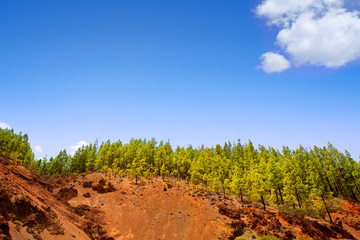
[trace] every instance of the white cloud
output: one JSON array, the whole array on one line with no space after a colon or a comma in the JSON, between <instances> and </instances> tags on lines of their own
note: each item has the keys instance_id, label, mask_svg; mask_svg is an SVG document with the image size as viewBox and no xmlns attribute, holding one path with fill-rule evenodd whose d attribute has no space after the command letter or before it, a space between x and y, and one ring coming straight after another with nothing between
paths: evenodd
<instances>
[{"instance_id":1,"label":"white cloud","mask_svg":"<svg viewBox=\"0 0 360 240\"><path fill-rule=\"evenodd\" d=\"M291 66L291 63L282 55L276 53L270 52L266 52L268 53L263 54L260 59L262 64L261 68L267 73L281 72L287 69Z\"/></svg>"},{"instance_id":2,"label":"white cloud","mask_svg":"<svg viewBox=\"0 0 360 240\"><path fill-rule=\"evenodd\" d=\"M305 12L312 12L316 13L320 15L325 12L331 9L338 8L342 8L344 4L343 0L264 0L261 4L257 6L256 11L258 16L267 18L269 24L273 24L285 27L287 27L301 15Z\"/></svg>"},{"instance_id":3,"label":"white cloud","mask_svg":"<svg viewBox=\"0 0 360 240\"><path fill-rule=\"evenodd\" d=\"M4 129L9 128L7 129L11 129L10 125L4 122L0 122L0 128Z\"/></svg>"},{"instance_id":4,"label":"white cloud","mask_svg":"<svg viewBox=\"0 0 360 240\"><path fill-rule=\"evenodd\" d=\"M71 146L71 154L73 155L76 151L77 150L83 146L89 145L88 144L86 141L82 140L78 142L77 141L76 145Z\"/></svg>"},{"instance_id":5,"label":"white cloud","mask_svg":"<svg viewBox=\"0 0 360 240\"><path fill-rule=\"evenodd\" d=\"M38 145L35 146L35 151L39 153L42 153L43 152L41 147Z\"/></svg>"},{"instance_id":6,"label":"white cloud","mask_svg":"<svg viewBox=\"0 0 360 240\"><path fill-rule=\"evenodd\" d=\"M359 12L355 11L350 11L345 8L344 0L264 0L256 9L257 15L267 19L269 24L280 27L276 42L286 53L290 55L296 66L307 64L334 68L342 66L349 62L360 58L360 23Z\"/></svg>"}]
</instances>

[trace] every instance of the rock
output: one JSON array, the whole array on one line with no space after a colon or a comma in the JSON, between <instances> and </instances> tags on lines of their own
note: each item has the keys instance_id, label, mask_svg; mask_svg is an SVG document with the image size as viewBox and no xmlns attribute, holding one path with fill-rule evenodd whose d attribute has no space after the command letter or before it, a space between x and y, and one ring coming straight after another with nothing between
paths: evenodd
<instances>
[{"instance_id":1,"label":"rock","mask_svg":"<svg viewBox=\"0 0 360 240\"><path fill-rule=\"evenodd\" d=\"M81 185L85 188L92 188L92 183L94 182L90 181L86 181Z\"/></svg>"},{"instance_id":2,"label":"rock","mask_svg":"<svg viewBox=\"0 0 360 240\"><path fill-rule=\"evenodd\" d=\"M68 201L75 197L77 197L78 193L78 192L72 185L70 188L66 188L66 187L60 189L59 193L58 194L58 199L59 199L63 200Z\"/></svg>"},{"instance_id":3,"label":"rock","mask_svg":"<svg viewBox=\"0 0 360 240\"><path fill-rule=\"evenodd\" d=\"M74 208L74 210L77 215L82 216L86 214L86 213L90 211L90 206L83 204L81 204Z\"/></svg>"},{"instance_id":4,"label":"rock","mask_svg":"<svg viewBox=\"0 0 360 240\"><path fill-rule=\"evenodd\" d=\"M8 223L3 216L0 216L0 239L9 240L11 239L10 232L9 234L10 229Z\"/></svg>"},{"instance_id":5,"label":"rock","mask_svg":"<svg viewBox=\"0 0 360 240\"><path fill-rule=\"evenodd\" d=\"M104 179L101 179L95 187L93 187L93 190L97 191L99 193L103 193L112 192L116 191L116 190L112 184L108 181Z\"/></svg>"},{"instance_id":6,"label":"rock","mask_svg":"<svg viewBox=\"0 0 360 240\"><path fill-rule=\"evenodd\" d=\"M90 198L91 196L89 192L86 193L82 195L86 198Z\"/></svg>"}]
</instances>

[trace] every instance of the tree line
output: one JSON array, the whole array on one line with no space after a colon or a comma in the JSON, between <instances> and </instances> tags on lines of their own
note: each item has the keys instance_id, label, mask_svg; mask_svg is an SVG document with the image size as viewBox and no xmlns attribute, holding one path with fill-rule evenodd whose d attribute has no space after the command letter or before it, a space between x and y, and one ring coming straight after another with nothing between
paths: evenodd
<instances>
[{"instance_id":1,"label":"tree line","mask_svg":"<svg viewBox=\"0 0 360 240\"><path fill-rule=\"evenodd\" d=\"M137 181L141 178L151 178L157 176L182 179L202 189L214 192L226 197L230 194L236 195L242 201L248 199L256 201L262 204L264 208L268 205L300 209L311 211L316 207L328 211L328 207L325 200L334 197L340 197L353 200L360 200L360 166L347 151L341 152L329 143L326 147L315 147L308 149L301 146L294 150L285 146L280 150L260 145L255 149L251 141L243 144L239 141L235 143L226 142L223 146L205 147L194 148L190 145L186 148L177 146L174 150L168 141L158 143L153 139L131 139L129 143L107 141L100 144L96 142L80 148L71 156L64 149L55 158L35 160L29 144L27 135L14 134L13 130L1 130L0 143L0 154L5 155L21 163L26 167L45 175L58 175L64 173L81 173L98 170L114 176L125 175L134 177Z\"/></svg>"},{"instance_id":2,"label":"tree line","mask_svg":"<svg viewBox=\"0 0 360 240\"><path fill-rule=\"evenodd\" d=\"M7 157L5 158L11 159L20 164L28 168L32 168L35 163L35 158L29 143L29 138L27 134L21 134L23 133L16 134L13 129L4 129L0 128L0 156Z\"/></svg>"}]
</instances>

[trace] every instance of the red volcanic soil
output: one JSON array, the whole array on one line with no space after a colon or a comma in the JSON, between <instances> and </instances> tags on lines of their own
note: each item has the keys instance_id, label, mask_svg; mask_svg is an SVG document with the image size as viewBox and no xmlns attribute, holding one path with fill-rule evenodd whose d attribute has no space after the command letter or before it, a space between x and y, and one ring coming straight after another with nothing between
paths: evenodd
<instances>
[{"instance_id":1,"label":"red volcanic soil","mask_svg":"<svg viewBox=\"0 0 360 240\"><path fill-rule=\"evenodd\" d=\"M0 157L0 239L100 239L104 240L117 239L187 239L234 239L238 236L245 236L251 239L265 234L276 236L281 239L295 239L300 236L304 239L357 239L359 234L360 204L342 200L342 208L333 213L334 224L313 219L301 218L272 209L264 210L256 204L242 203L236 198L224 200L219 196L206 192L197 192L184 182L177 183L174 179L166 179L166 184L159 178L137 184L129 178L110 178L102 173L96 172L85 174L69 174L54 178L42 177L5 159Z\"/></svg>"}]
</instances>

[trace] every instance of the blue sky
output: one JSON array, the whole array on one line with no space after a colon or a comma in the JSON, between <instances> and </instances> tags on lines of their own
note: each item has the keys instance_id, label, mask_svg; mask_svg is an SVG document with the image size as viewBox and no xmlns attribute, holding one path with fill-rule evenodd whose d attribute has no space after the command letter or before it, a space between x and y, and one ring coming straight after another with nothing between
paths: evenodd
<instances>
[{"instance_id":1,"label":"blue sky","mask_svg":"<svg viewBox=\"0 0 360 240\"><path fill-rule=\"evenodd\" d=\"M281 148L284 144L296 149L301 144L306 147L326 145L328 141L341 150L347 149L355 160L359 161L360 149L360 80L360 63L358 55L341 66L329 67L331 56L322 56L323 52L309 51L318 54L299 55L285 40L279 45L278 33L287 26L270 24L275 19L266 12L260 16L256 9L266 1L123 1L0 1L0 73L1 101L0 122L8 124L17 131L28 133L32 147L40 145L42 152L36 152L37 157L56 155L62 149L70 150L80 141L92 142L119 139L126 143L130 138L155 138L159 141L170 139L171 145L193 146L222 144L226 141L235 141L239 138L245 143L249 138L256 144ZM267 51L283 57L289 63L288 67L266 72L260 57ZM294 40L300 34L290 32L292 43L301 42L301 36ZM339 47L341 54L347 50ZM290 23L294 26L297 20Z\"/></svg>"}]
</instances>

